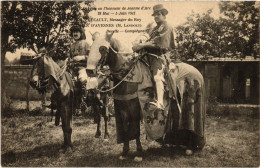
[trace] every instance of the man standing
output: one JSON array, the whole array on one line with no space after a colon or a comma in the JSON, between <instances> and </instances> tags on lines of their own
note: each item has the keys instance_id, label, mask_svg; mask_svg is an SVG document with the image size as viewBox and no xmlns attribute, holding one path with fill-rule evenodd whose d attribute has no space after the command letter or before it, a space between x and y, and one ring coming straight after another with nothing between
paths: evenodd
<instances>
[{"instance_id":1,"label":"man standing","mask_svg":"<svg viewBox=\"0 0 260 168\"><path fill-rule=\"evenodd\" d=\"M173 50L175 48L173 28L169 25L167 24L166 20L166 16L168 13L167 9L164 8L162 4L158 4L153 7L153 12L152 16L154 16L154 19L157 25L152 31L150 34L150 39L144 43L139 43L134 45L133 47L133 51L138 51L143 50L148 53L148 61L150 65L151 72L156 86L157 99L157 103L154 104L160 109L164 109L163 101L164 91L164 73L165 65L163 60L162 55Z\"/></svg>"}]
</instances>

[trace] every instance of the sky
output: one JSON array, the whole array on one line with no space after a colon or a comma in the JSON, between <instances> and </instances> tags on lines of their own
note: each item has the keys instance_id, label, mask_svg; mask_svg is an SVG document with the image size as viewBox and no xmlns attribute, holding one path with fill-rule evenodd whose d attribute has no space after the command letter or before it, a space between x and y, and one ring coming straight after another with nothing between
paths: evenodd
<instances>
[{"instance_id":1,"label":"sky","mask_svg":"<svg viewBox=\"0 0 260 168\"><path fill-rule=\"evenodd\" d=\"M193 12L202 14L203 13L210 9L213 9L212 16L216 18L220 16L218 5L219 1L148 1L96 1L93 5L97 8L102 8L103 10L95 10L90 12L90 16L96 19L107 19L107 21L93 21L92 24L116 24L121 23L123 26L122 28L115 27L111 28L103 27L102 28L96 27L92 27L90 26L85 28L87 39L91 44L92 42L91 37L91 33L98 31L104 34L107 29L112 30L124 31L119 33L114 33L114 36L125 43L126 45L131 43L138 35L138 33L125 33L124 30L144 29L148 23L150 23L154 21L152 16L151 16L153 12L152 7L157 4L162 4L168 11L167 22L174 27L184 23L188 15ZM20 49L13 53L8 52L5 57L10 61L16 58L20 57L21 52L27 52L31 53L33 52L26 49ZM136 18L137 21L118 22L118 21L111 22L109 18L116 19L127 19L131 18L132 19ZM122 10L123 6L124 7L138 7L141 9L133 10ZM124 27L124 24L137 24L142 27ZM115 8L120 8L121 10L104 10L105 7L108 8L114 7ZM128 15L116 15L115 12L127 12ZM141 10L142 7L146 8L148 10ZM98 15L98 11L102 13L101 15ZM105 13L109 15L103 15L103 12L107 12ZM134 13L128 13L129 12L136 12Z\"/></svg>"}]
</instances>

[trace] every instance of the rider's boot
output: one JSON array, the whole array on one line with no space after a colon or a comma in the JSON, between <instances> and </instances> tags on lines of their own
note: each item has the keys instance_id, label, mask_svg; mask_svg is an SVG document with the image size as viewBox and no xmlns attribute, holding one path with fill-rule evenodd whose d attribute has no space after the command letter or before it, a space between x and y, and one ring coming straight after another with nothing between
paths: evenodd
<instances>
[{"instance_id":1,"label":"rider's boot","mask_svg":"<svg viewBox=\"0 0 260 168\"><path fill-rule=\"evenodd\" d=\"M81 90L82 96L82 101L86 102L87 96L86 86L87 82L82 82L82 86Z\"/></svg>"}]
</instances>

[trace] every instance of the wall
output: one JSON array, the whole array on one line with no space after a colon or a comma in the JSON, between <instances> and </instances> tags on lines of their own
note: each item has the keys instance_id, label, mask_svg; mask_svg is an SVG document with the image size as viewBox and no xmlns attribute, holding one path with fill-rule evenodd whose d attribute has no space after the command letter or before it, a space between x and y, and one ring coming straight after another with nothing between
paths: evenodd
<instances>
[{"instance_id":1,"label":"wall","mask_svg":"<svg viewBox=\"0 0 260 168\"><path fill-rule=\"evenodd\" d=\"M207 95L210 96L217 97L219 101L224 103L247 104L259 104L259 61L190 61L186 62L196 67L203 75L206 87Z\"/></svg>"},{"instance_id":2,"label":"wall","mask_svg":"<svg viewBox=\"0 0 260 168\"><path fill-rule=\"evenodd\" d=\"M249 62L251 61L242 62L244 61L192 61L188 63L194 66L201 72L204 77L206 87L207 95L217 97L221 101L227 103L238 103L259 104L259 62L255 61ZM37 91L32 89L28 84L28 80L30 77L32 66L21 65L19 66L5 66L4 76L4 80L6 88L1 88L6 90L7 95L14 99L26 100L26 92L29 88L29 92L28 96L29 100L41 100L41 95ZM246 82L250 78L250 85ZM49 97L49 95L46 96Z\"/></svg>"},{"instance_id":3,"label":"wall","mask_svg":"<svg viewBox=\"0 0 260 168\"><path fill-rule=\"evenodd\" d=\"M27 90L29 90L29 92L28 96L29 100L41 100L41 96L37 91L32 89L28 84L31 72L32 66L24 65L13 66L15 65L11 66L5 66L3 82L2 87L5 87L0 89L5 89L7 96L9 96L13 99L26 100L27 94Z\"/></svg>"}]
</instances>

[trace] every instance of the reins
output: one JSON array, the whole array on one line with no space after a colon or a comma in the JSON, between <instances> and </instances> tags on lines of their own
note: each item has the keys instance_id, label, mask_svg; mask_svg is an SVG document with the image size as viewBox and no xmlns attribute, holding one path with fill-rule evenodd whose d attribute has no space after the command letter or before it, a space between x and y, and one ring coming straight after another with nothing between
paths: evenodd
<instances>
[{"instance_id":1,"label":"reins","mask_svg":"<svg viewBox=\"0 0 260 168\"><path fill-rule=\"evenodd\" d=\"M121 79L116 85L109 89L105 90L101 90L97 88L98 91L102 93L105 93L113 90L119 86L127 77L133 69L134 68L134 64L136 63L138 59L132 64L131 70L130 68L129 72L124 76L125 77ZM118 52L115 50L110 46L109 48L116 54L134 54L131 52ZM114 74L116 74L115 72Z\"/></svg>"},{"instance_id":2,"label":"reins","mask_svg":"<svg viewBox=\"0 0 260 168\"><path fill-rule=\"evenodd\" d=\"M116 85L109 89L105 90L101 90L97 88L98 91L102 93L105 93L113 90L119 86L127 77L133 69L134 68L134 64L140 59L138 58L132 65L131 69L129 71L124 77L124 78L121 79ZM118 52L115 50L110 46L109 48L116 54L135 54L132 52ZM158 59L164 59L162 58L158 55L150 53L144 53L149 55L155 57ZM111 74L115 74L117 73L113 73Z\"/></svg>"},{"instance_id":3,"label":"reins","mask_svg":"<svg viewBox=\"0 0 260 168\"><path fill-rule=\"evenodd\" d=\"M134 52L119 52L115 50L110 46L109 48L116 54L132 54Z\"/></svg>"},{"instance_id":4,"label":"reins","mask_svg":"<svg viewBox=\"0 0 260 168\"><path fill-rule=\"evenodd\" d=\"M133 69L134 67L133 65L132 67L129 71L124 77L123 79L119 81L116 85L109 89L105 90L96 89L100 92L105 93L113 90L119 86L127 77Z\"/></svg>"}]
</instances>

